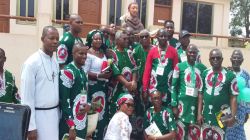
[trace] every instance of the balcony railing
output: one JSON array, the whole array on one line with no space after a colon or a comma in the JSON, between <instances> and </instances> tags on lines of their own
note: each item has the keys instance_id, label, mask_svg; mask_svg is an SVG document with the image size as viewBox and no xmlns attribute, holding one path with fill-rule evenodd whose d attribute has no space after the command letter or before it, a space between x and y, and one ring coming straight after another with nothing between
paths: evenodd
<instances>
[{"instance_id":1,"label":"balcony railing","mask_svg":"<svg viewBox=\"0 0 250 140\"><path fill-rule=\"evenodd\" d=\"M250 41L250 38L243 38L239 37L225 36L218 35L202 34L196 33L192 33L190 34L194 37L204 37L215 38L216 40L216 46L218 46L218 39L222 39L225 38L223 39L234 40L239 40L243 42L248 41ZM38 20L34 17L26 17L20 16L4 15L0 14L0 18L12 19L23 20L31 21L35 21ZM58 24L66 24L70 22L67 20L58 20L54 19L50 22ZM104 26L106 25L93 23L84 22L83 25L90 26L97 26L102 27L100 26ZM121 29L121 27L120 26L116 26L116 28ZM175 34L179 34L179 32L175 32ZM151 36L154 37L154 36L155 35Z\"/></svg>"}]
</instances>

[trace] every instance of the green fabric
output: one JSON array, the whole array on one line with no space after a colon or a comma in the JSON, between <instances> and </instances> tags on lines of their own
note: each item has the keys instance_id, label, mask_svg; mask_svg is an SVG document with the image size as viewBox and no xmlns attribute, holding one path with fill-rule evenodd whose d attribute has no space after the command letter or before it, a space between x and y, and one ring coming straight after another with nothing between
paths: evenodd
<instances>
[{"instance_id":1,"label":"green fabric","mask_svg":"<svg viewBox=\"0 0 250 140\"><path fill-rule=\"evenodd\" d=\"M171 94L169 85L168 85L166 80L168 80L170 75L169 74L173 75L170 73L173 72L172 69L173 63L172 59L167 59L164 61L167 61L167 65L164 67L164 71L163 75L156 75L156 79L157 83L156 89L160 91L161 93L169 95ZM152 65L152 71L155 71L156 74L157 67L160 65L161 65L159 61L159 59L154 59Z\"/></svg>"},{"instance_id":2,"label":"green fabric","mask_svg":"<svg viewBox=\"0 0 250 140\"><path fill-rule=\"evenodd\" d=\"M110 39L107 39L105 43L108 48L111 49L115 49L115 42L114 40L112 44L111 45Z\"/></svg>"},{"instance_id":3,"label":"green fabric","mask_svg":"<svg viewBox=\"0 0 250 140\"><path fill-rule=\"evenodd\" d=\"M216 120L216 116L215 114L219 112L225 105L230 107L230 95L236 95L238 94L236 90L238 88L236 88L232 86L236 85L236 81L235 74L232 72L224 68L218 73L214 73L212 69L210 68L203 72L202 77L204 85L201 93L203 94L203 115L205 123L215 126L219 126Z\"/></svg>"},{"instance_id":4,"label":"green fabric","mask_svg":"<svg viewBox=\"0 0 250 140\"><path fill-rule=\"evenodd\" d=\"M148 52L145 52L142 46L143 45L139 45L135 47L133 51L133 56L135 61L138 68L138 73L139 73L138 77L138 81L140 81L141 83L142 79L144 70L147 56L148 54Z\"/></svg>"},{"instance_id":5,"label":"green fabric","mask_svg":"<svg viewBox=\"0 0 250 140\"><path fill-rule=\"evenodd\" d=\"M178 40L176 38L171 38L168 42L170 43L168 44L175 48L177 47ZM154 38L152 41L153 46L154 45L158 45L159 43L157 39L158 38Z\"/></svg>"},{"instance_id":6,"label":"green fabric","mask_svg":"<svg viewBox=\"0 0 250 140\"><path fill-rule=\"evenodd\" d=\"M93 100L94 102L101 103L102 107L97 108L96 111L99 112L99 118L96 130L95 131L92 136L93 136L93 140L98 140L102 139L104 134L104 130L106 126L108 123L108 114L107 97L107 93L108 91L106 82L104 81L96 80L98 81L92 81L90 85L90 81L89 79L88 86L88 96L90 99L91 102Z\"/></svg>"},{"instance_id":7,"label":"green fabric","mask_svg":"<svg viewBox=\"0 0 250 140\"><path fill-rule=\"evenodd\" d=\"M115 78L119 75L123 75L124 77L127 81L131 81L132 79L132 74L138 71L137 70L134 60L132 56L132 52L131 51L126 49L122 52L121 52L116 49L114 49L114 62L111 66L113 73L113 78ZM117 81L117 82L113 90L111 97L110 113L111 116L109 117L112 117L116 111L116 102L118 98L118 96L122 93L128 93L127 89L123 85L123 84Z\"/></svg>"},{"instance_id":8,"label":"green fabric","mask_svg":"<svg viewBox=\"0 0 250 140\"><path fill-rule=\"evenodd\" d=\"M148 54L148 52L145 52L142 46L140 45L139 45L135 47L133 51L133 56L137 66L138 70L137 78L138 80L137 85L137 89L139 93L135 98L134 100L136 101L135 106L136 115L137 117L139 116L143 117L146 110L145 111L145 106L142 100L142 80L145 67L146 59L146 58Z\"/></svg>"},{"instance_id":9,"label":"green fabric","mask_svg":"<svg viewBox=\"0 0 250 140\"><path fill-rule=\"evenodd\" d=\"M61 46L61 44L63 44L67 47L68 55L68 57L64 64L66 65L71 62L73 61L72 51L74 44L79 43L79 42L83 43L82 39L79 37L75 37L69 32L65 32L62 37L61 37L59 42Z\"/></svg>"},{"instance_id":10,"label":"green fabric","mask_svg":"<svg viewBox=\"0 0 250 140\"><path fill-rule=\"evenodd\" d=\"M144 129L145 129L150 126L153 122L155 122L157 126L163 135L168 133L172 131L176 131L177 129L176 124L172 110L166 107L162 106L161 111L155 114L154 107L150 107L146 112L145 116L144 117L144 126L143 124Z\"/></svg>"},{"instance_id":11,"label":"green fabric","mask_svg":"<svg viewBox=\"0 0 250 140\"><path fill-rule=\"evenodd\" d=\"M5 81L3 81L5 84L5 90L0 91L0 102L13 103L20 103L20 98L18 92L17 94L18 90L15 84L15 80L13 75L8 70L4 70L3 74L5 78ZM2 84L1 86L3 86Z\"/></svg>"},{"instance_id":12,"label":"green fabric","mask_svg":"<svg viewBox=\"0 0 250 140\"><path fill-rule=\"evenodd\" d=\"M178 41L176 38L172 38L169 40L169 44L175 48L176 48L176 43L177 45Z\"/></svg>"},{"instance_id":13,"label":"green fabric","mask_svg":"<svg viewBox=\"0 0 250 140\"><path fill-rule=\"evenodd\" d=\"M177 51L178 57L178 61L179 63L187 61L186 51L185 51L180 47Z\"/></svg>"},{"instance_id":14,"label":"green fabric","mask_svg":"<svg viewBox=\"0 0 250 140\"><path fill-rule=\"evenodd\" d=\"M93 36L97 33L100 33L102 41L103 39L103 33L99 30L93 29L95 30L91 30L87 35L86 40L86 45L90 47L92 47Z\"/></svg>"},{"instance_id":15,"label":"green fabric","mask_svg":"<svg viewBox=\"0 0 250 140\"><path fill-rule=\"evenodd\" d=\"M178 63L175 68L173 75L172 84L171 103L172 106L178 106L180 112L179 113L179 119L183 122L190 123L192 124L196 122L198 99L198 97L197 97L186 95L186 87L194 87L199 91L203 90L202 89L202 81L201 76L202 72L206 69L206 66L200 63L195 64L193 67L189 65L187 61L186 62ZM195 70L195 73L192 77L192 71L194 72ZM192 79L193 76L193 81Z\"/></svg>"},{"instance_id":16,"label":"green fabric","mask_svg":"<svg viewBox=\"0 0 250 140\"><path fill-rule=\"evenodd\" d=\"M64 68L60 73L59 86L60 107L62 113L62 117L60 121L59 128L59 130L60 140L64 134L69 132L69 127L67 123L65 122L68 120L73 120L75 125L76 134L77 136L85 139L87 131L87 120L82 122L80 123L86 123L84 124L77 124L76 121L80 122L78 118L77 116L74 116L79 108L80 104L81 94L86 94L86 92L87 86L86 88L87 79L86 75L84 71L79 69L75 66L73 62L72 62L67 65ZM82 128L84 129L78 129L77 126L80 125L84 125L86 126ZM84 117L88 117L85 113Z\"/></svg>"}]
</instances>

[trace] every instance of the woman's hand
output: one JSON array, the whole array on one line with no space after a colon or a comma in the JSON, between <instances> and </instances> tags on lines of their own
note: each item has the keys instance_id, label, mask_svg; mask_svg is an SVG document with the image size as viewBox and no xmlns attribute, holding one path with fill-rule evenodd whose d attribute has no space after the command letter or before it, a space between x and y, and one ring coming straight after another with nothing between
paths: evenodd
<instances>
[{"instance_id":1,"label":"woman's hand","mask_svg":"<svg viewBox=\"0 0 250 140\"><path fill-rule=\"evenodd\" d=\"M70 127L69 132L69 140L75 140L76 136L76 134L75 129L71 129Z\"/></svg>"},{"instance_id":2,"label":"woman's hand","mask_svg":"<svg viewBox=\"0 0 250 140\"><path fill-rule=\"evenodd\" d=\"M86 103L82 105L79 105L83 107L80 107L77 113L77 115L83 115L89 111L90 109L90 105L89 105Z\"/></svg>"}]
</instances>

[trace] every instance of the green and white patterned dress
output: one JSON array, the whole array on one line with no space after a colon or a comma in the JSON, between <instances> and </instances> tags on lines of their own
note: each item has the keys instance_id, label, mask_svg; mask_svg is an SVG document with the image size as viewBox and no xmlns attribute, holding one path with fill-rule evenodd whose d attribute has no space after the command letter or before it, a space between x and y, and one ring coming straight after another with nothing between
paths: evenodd
<instances>
[{"instance_id":1,"label":"green and white patterned dress","mask_svg":"<svg viewBox=\"0 0 250 140\"><path fill-rule=\"evenodd\" d=\"M77 137L83 138L85 139L87 131L87 112L83 115L77 115L77 113L81 106L82 101L83 102L87 103L89 101L87 97L87 78L85 72L81 69L77 68L74 63L75 62L71 62L62 70L60 71L59 88L60 102L60 106L62 114L62 117L59 124L59 138L62 139L63 135L69 132L69 128L72 126L75 126L76 133Z\"/></svg>"},{"instance_id":2,"label":"green and white patterned dress","mask_svg":"<svg viewBox=\"0 0 250 140\"><path fill-rule=\"evenodd\" d=\"M94 134L93 135L93 139L96 140L100 140L103 138L104 134L104 130L106 126L108 123L108 116L107 97L108 88L107 85L108 79L100 79L100 78L96 80L88 80L88 96L90 101L96 102L99 106L95 111L99 113L98 122L97 127ZM107 59L104 55L103 58L100 58L92 54L88 53L86 61L84 66L84 70L87 72L91 72L93 73L100 74L104 67L105 66L107 66Z\"/></svg>"},{"instance_id":3,"label":"green and white patterned dress","mask_svg":"<svg viewBox=\"0 0 250 140\"><path fill-rule=\"evenodd\" d=\"M167 46L166 50L159 52L159 50L158 46L154 46L149 52L147 56L147 58L144 72L143 77L143 90L144 92L149 91L147 92L151 93L156 90L160 91L161 92L163 97L162 96L163 104L167 106L170 102L171 98L171 88L172 76L175 65L178 63L178 56L176 50L176 49L171 46ZM160 56L163 51L166 55Z\"/></svg>"},{"instance_id":4,"label":"green and white patterned dress","mask_svg":"<svg viewBox=\"0 0 250 140\"><path fill-rule=\"evenodd\" d=\"M154 122L156 122L155 123L159 129L161 131L162 135L169 133L172 131L176 131L177 129L172 110L166 107L162 106L161 111L157 113L154 111L154 107L150 107L146 112L144 118L144 126L143 124L144 130L148 127Z\"/></svg>"},{"instance_id":5,"label":"green and white patterned dress","mask_svg":"<svg viewBox=\"0 0 250 140\"><path fill-rule=\"evenodd\" d=\"M79 37L75 37L69 32L65 32L60 38L59 44L60 43L59 47L57 49L57 54L56 52L57 59L59 64L63 64L67 65L69 63L73 61L72 51L74 44L79 43L83 43L82 39Z\"/></svg>"},{"instance_id":6,"label":"green and white patterned dress","mask_svg":"<svg viewBox=\"0 0 250 140\"><path fill-rule=\"evenodd\" d=\"M189 65L187 61L184 62L180 63L179 62L176 66L173 73L172 85L171 102L171 106L176 107L178 107L179 112L178 121L177 126L178 124L178 132L179 130L178 137L183 138L187 139L189 130L188 127L196 123L198 99L198 94L202 89L203 85L201 76L202 72L207 68L201 63L197 63L193 66Z\"/></svg>"},{"instance_id":7,"label":"green and white patterned dress","mask_svg":"<svg viewBox=\"0 0 250 140\"><path fill-rule=\"evenodd\" d=\"M3 74L3 78L0 78L0 102L13 103L20 103L20 98L18 92L18 90L15 84L15 79L12 73L11 73L7 70L4 69Z\"/></svg>"},{"instance_id":8,"label":"green and white patterned dress","mask_svg":"<svg viewBox=\"0 0 250 140\"><path fill-rule=\"evenodd\" d=\"M209 137L209 132L212 131L213 133L213 137L220 137L220 139L225 139L224 135L225 133L224 129L221 129L218 124L216 118L216 113L217 113L223 109L223 108L230 107L230 96L233 95L238 95L237 88L237 84L236 80L235 75L234 73L224 68L219 72L214 72L211 67L203 72L202 77L204 85L201 94L203 94L203 112L202 112L204 120L203 132L202 133L203 138L205 137Z\"/></svg>"},{"instance_id":9,"label":"green and white patterned dress","mask_svg":"<svg viewBox=\"0 0 250 140\"><path fill-rule=\"evenodd\" d=\"M116 77L116 76L121 75L128 81L132 81L132 75L137 72L137 68L134 60L132 55L132 51L126 49L122 52L121 52L116 49L114 49L113 52L113 57L114 61L112 65L111 65L113 73L113 82ZM114 85L111 96L109 112L110 118L114 115L117 109L116 102L118 98L118 97L121 93L125 93L129 91L119 82L115 80Z\"/></svg>"}]
</instances>

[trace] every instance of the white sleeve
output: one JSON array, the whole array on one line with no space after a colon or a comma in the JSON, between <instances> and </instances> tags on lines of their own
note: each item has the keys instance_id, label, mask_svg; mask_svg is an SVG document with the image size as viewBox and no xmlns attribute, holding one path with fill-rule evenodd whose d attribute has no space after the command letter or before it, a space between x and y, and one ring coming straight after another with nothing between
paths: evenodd
<instances>
[{"instance_id":1,"label":"white sleeve","mask_svg":"<svg viewBox=\"0 0 250 140\"><path fill-rule=\"evenodd\" d=\"M122 139L120 140L130 140L130 135L129 128L130 130L129 126L130 128L130 123L128 119L128 117L123 117L120 121L121 126L120 124L121 128L121 137Z\"/></svg>"},{"instance_id":2,"label":"white sleeve","mask_svg":"<svg viewBox=\"0 0 250 140\"><path fill-rule=\"evenodd\" d=\"M83 67L85 72L88 73L90 70L92 62L91 56L87 55L87 60L86 58L85 65Z\"/></svg>"},{"instance_id":3,"label":"white sleeve","mask_svg":"<svg viewBox=\"0 0 250 140\"><path fill-rule=\"evenodd\" d=\"M23 69L22 67L21 78L21 87L20 85L21 91L21 104L28 105L31 109L31 115L30 120L29 127L28 131L31 131L36 129L35 116L36 115L35 112L35 82L36 84L35 80L36 76L35 75L34 70L30 64L24 64Z\"/></svg>"}]
</instances>

